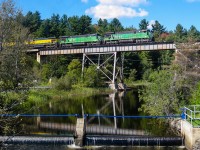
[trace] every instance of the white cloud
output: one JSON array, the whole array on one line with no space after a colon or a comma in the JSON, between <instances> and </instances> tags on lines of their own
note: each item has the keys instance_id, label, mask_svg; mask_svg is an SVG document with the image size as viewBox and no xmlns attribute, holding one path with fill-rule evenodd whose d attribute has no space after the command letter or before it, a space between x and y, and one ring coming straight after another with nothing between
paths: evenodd
<instances>
[{"instance_id":1,"label":"white cloud","mask_svg":"<svg viewBox=\"0 0 200 150\"><path fill-rule=\"evenodd\" d=\"M84 3L87 3L89 1L87 0L80 0Z\"/></svg>"},{"instance_id":2,"label":"white cloud","mask_svg":"<svg viewBox=\"0 0 200 150\"><path fill-rule=\"evenodd\" d=\"M147 0L96 0L101 4L109 5L113 5L128 6L138 6L140 4L146 4L147 2Z\"/></svg>"},{"instance_id":3,"label":"white cloud","mask_svg":"<svg viewBox=\"0 0 200 150\"><path fill-rule=\"evenodd\" d=\"M148 12L142 9L138 9L140 10L138 12L130 7L126 7L114 5L103 5L101 4L91 8L87 10L86 9L86 14L93 14L95 18L110 19L114 18L127 17L137 17L139 16L140 17L149 15L148 14Z\"/></svg>"},{"instance_id":4,"label":"white cloud","mask_svg":"<svg viewBox=\"0 0 200 150\"><path fill-rule=\"evenodd\" d=\"M145 10L140 8L138 9L133 8L133 7L137 7L141 4L146 4L147 2L147 0L98 0L96 1L100 3L98 5L90 8L85 11L85 13L89 15L93 15L95 18L100 19L98 18L107 19L117 18L128 17L141 17L149 15L147 14L149 13Z\"/></svg>"},{"instance_id":5,"label":"white cloud","mask_svg":"<svg viewBox=\"0 0 200 150\"><path fill-rule=\"evenodd\" d=\"M155 20L151 20L150 22L149 20L149 25L147 27L148 29L152 29L152 25L156 24L155 23Z\"/></svg>"}]
</instances>

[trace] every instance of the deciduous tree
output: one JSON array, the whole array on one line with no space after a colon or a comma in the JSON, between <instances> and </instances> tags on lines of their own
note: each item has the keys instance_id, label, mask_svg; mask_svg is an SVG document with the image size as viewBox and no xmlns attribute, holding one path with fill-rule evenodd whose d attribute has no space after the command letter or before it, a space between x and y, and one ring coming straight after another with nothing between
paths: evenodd
<instances>
[{"instance_id":1,"label":"deciduous tree","mask_svg":"<svg viewBox=\"0 0 200 150\"><path fill-rule=\"evenodd\" d=\"M32 80L31 75L31 69L32 65L29 60L25 53L26 46L25 41L27 40L28 30L24 28L16 17L19 16L19 11L15 7L13 0L5 0L0 3L0 40L2 44L2 49L0 53L0 110L1 114L23 113L16 108L20 105L19 104L24 102L27 98L27 92ZM15 118L9 117L11 118L1 118L0 121L1 127L0 131L6 134L9 133L15 132L13 124L15 125Z\"/></svg>"},{"instance_id":2,"label":"deciduous tree","mask_svg":"<svg viewBox=\"0 0 200 150\"><path fill-rule=\"evenodd\" d=\"M71 78L72 82L72 84L77 84L81 79L81 66L82 68L81 63L78 59L73 59L69 65L68 64L68 69L67 76Z\"/></svg>"},{"instance_id":3,"label":"deciduous tree","mask_svg":"<svg viewBox=\"0 0 200 150\"><path fill-rule=\"evenodd\" d=\"M181 94L179 92L179 86L177 86L176 82L174 79L174 73L166 70L159 70L161 71L156 71L150 74L149 79L150 84L146 87L143 90L141 95L140 93L140 101L141 99L144 103L141 108L147 113L151 115L169 115L174 113L178 110L179 106L179 98Z\"/></svg>"}]
</instances>

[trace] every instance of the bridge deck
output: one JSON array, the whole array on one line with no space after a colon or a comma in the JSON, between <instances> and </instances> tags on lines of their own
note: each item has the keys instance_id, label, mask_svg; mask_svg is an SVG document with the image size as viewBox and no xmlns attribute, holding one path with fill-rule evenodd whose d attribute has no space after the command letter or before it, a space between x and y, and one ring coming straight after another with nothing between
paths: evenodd
<instances>
[{"instance_id":1,"label":"bridge deck","mask_svg":"<svg viewBox=\"0 0 200 150\"><path fill-rule=\"evenodd\" d=\"M35 50L39 52L39 55L52 55L69 54L75 54L92 53L102 53L117 52L121 52L134 51L132 52L139 51L144 51L161 50L175 50L176 48L174 43L169 43L163 42L161 43L149 43L133 44L135 43L127 44L109 45L100 45L80 47L71 48L61 49L53 49L37 50ZM33 52L33 50L28 50L28 52Z\"/></svg>"}]
</instances>

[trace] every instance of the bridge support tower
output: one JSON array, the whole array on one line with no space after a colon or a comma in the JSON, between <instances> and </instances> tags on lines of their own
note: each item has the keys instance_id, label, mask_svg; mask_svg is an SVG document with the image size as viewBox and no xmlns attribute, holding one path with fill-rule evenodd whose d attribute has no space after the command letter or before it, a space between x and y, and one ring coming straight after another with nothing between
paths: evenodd
<instances>
[{"instance_id":1,"label":"bridge support tower","mask_svg":"<svg viewBox=\"0 0 200 150\"><path fill-rule=\"evenodd\" d=\"M107 53L83 53L82 68L82 78L84 78L84 69L86 64L88 65L92 65L96 66L96 70L99 72L100 72L108 79L109 87L114 90L125 90L126 88L126 87L123 81L124 79L123 75L124 57L123 53L111 52Z\"/></svg>"}]
</instances>

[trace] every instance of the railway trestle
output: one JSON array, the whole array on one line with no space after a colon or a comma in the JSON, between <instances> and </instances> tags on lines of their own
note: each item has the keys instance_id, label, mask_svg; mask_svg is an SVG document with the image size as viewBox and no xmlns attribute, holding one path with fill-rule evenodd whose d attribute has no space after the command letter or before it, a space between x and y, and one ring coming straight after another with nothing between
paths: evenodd
<instances>
[{"instance_id":1,"label":"railway trestle","mask_svg":"<svg viewBox=\"0 0 200 150\"><path fill-rule=\"evenodd\" d=\"M84 70L86 63L91 64L96 66L96 70L102 73L109 80L110 84L109 84L112 89L119 89L124 90L126 87L123 82L123 64L124 58L123 53L126 52L132 52L151 51L172 50L176 50L176 47L174 43L170 42L151 42L149 43L127 43L119 44L99 45L85 46L79 47L75 47L60 49L37 49L29 50L26 52L31 53L36 53L37 55L37 61L40 63L42 56L53 55L62 55L79 54L83 54L82 69L82 78L84 75ZM98 58L96 62L91 59L92 54L94 56L98 56ZM111 68L110 66L108 67L112 69L110 69L106 66L112 64ZM101 58L105 58L104 60Z\"/></svg>"},{"instance_id":2,"label":"railway trestle","mask_svg":"<svg viewBox=\"0 0 200 150\"><path fill-rule=\"evenodd\" d=\"M126 89L125 85L123 81L124 80L123 73L124 55L124 53L110 52L108 53L83 53L82 68L82 78L84 78L84 69L87 62L88 61L89 61L88 65L93 65L95 66L97 71L102 73L109 81L108 83L109 83L110 88L115 90L117 89L124 90ZM92 60L91 56L96 56L98 57L96 61ZM110 65L111 64L113 65Z\"/></svg>"}]
</instances>

